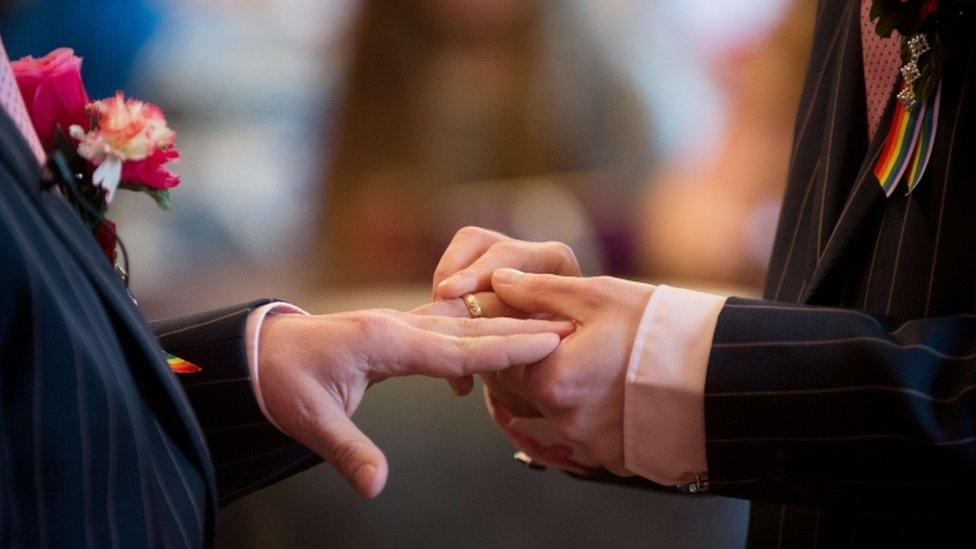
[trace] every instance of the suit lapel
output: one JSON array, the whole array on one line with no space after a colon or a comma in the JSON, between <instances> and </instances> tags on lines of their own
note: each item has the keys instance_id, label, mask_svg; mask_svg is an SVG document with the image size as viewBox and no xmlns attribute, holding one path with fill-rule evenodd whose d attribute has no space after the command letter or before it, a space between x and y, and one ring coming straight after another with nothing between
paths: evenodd
<instances>
[{"instance_id":1,"label":"suit lapel","mask_svg":"<svg viewBox=\"0 0 976 549\"><path fill-rule=\"evenodd\" d=\"M859 229L863 220L874 204L880 200L884 195L879 182L873 172L873 168L882 149L896 100L892 92L884 115L874 136L846 201L819 257L801 300L805 302L810 300L837 262Z\"/></svg>"},{"instance_id":2,"label":"suit lapel","mask_svg":"<svg viewBox=\"0 0 976 549\"><path fill-rule=\"evenodd\" d=\"M811 251L818 254L800 296L802 303L810 301L843 254L860 228L865 217L884 195L872 170L884 144L896 101L895 94L899 81L893 86L886 109L864 156L848 162L843 151L855 146L859 139L866 139L866 98L863 93L863 58L861 46L860 14L855 1L845 0L848 12L845 18L847 41L842 55L833 60L837 69L836 82L831 82L829 107L824 111L826 128L826 146L819 146L817 153L825 164L823 179L819 184L819 206L811 209L810 214L820 221L816 249ZM844 201L838 210L834 205L838 199ZM856 166L857 171L852 183L850 178ZM805 142L807 149L815 145ZM812 154L799 150L796 154ZM831 225L823 226L825 221Z\"/></svg>"},{"instance_id":3,"label":"suit lapel","mask_svg":"<svg viewBox=\"0 0 976 549\"><path fill-rule=\"evenodd\" d=\"M14 173L15 177L33 199L42 215L48 218L49 224L60 236L65 246L88 276L88 280L100 295L111 316L117 319L116 326L120 342L129 338L146 358L144 366L168 397L178 430L172 433L177 443L182 439L205 477L211 493L211 512L215 509L217 491L210 460L199 426L190 411L191 407L164 359L162 349L105 256L78 216L65 200L56 195L40 192L40 171L35 158L20 134L4 111L0 108L0 158ZM133 369L132 373L135 377L141 374ZM164 426L173 422L163 422Z\"/></svg>"}]
</instances>

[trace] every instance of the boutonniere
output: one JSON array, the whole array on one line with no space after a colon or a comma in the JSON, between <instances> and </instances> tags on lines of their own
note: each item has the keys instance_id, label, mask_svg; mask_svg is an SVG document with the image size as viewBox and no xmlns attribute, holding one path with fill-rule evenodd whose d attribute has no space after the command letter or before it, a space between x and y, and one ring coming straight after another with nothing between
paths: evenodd
<instances>
[{"instance_id":1,"label":"boutonniere","mask_svg":"<svg viewBox=\"0 0 976 549\"><path fill-rule=\"evenodd\" d=\"M907 193L913 192L925 173L935 140L941 97L941 84L944 62L967 33L966 21L976 8L976 0L873 0L869 15L879 36L890 38L895 31L900 35L900 52L902 64L900 70L897 103L880 153L873 170L886 196L890 196L903 178L907 179Z\"/></svg>"},{"instance_id":2,"label":"boutonniere","mask_svg":"<svg viewBox=\"0 0 976 549\"><path fill-rule=\"evenodd\" d=\"M28 57L12 62L13 71L33 125L48 157L44 178L52 185L56 184L87 226L123 281L128 287L128 260L125 247L116 232L116 226L104 217L119 189L141 192L151 196L159 207L166 210L171 208L170 190L180 184L180 178L167 167L181 156L174 145L175 133L169 128L163 112L151 103L126 98L121 91L112 97L96 101L90 101L81 76L81 60L71 49L60 48L39 59ZM173 355L165 354L164 358L172 372L183 375L202 372L202 368Z\"/></svg>"},{"instance_id":3,"label":"boutonniere","mask_svg":"<svg viewBox=\"0 0 976 549\"><path fill-rule=\"evenodd\" d=\"M175 134L169 127L162 111L151 103L126 98L121 91L109 98L91 102L80 74L82 61L71 49L60 48L39 59L28 57L12 62L13 71L34 127L49 158L50 181L61 186L63 193L85 222L120 275L127 281L125 249L118 238L114 223L104 218L119 189L141 192L151 196L161 209L171 209L170 189L180 184L180 178L167 167L181 156L174 144Z\"/></svg>"}]
</instances>

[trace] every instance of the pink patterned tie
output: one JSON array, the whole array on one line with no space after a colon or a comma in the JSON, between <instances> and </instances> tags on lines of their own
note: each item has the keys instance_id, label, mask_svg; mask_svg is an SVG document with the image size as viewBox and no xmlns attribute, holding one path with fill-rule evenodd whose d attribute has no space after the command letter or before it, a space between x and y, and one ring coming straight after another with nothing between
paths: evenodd
<instances>
[{"instance_id":1,"label":"pink patterned tie","mask_svg":"<svg viewBox=\"0 0 976 549\"><path fill-rule=\"evenodd\" d=\"M869 16L872 0L862 0L860 21L864 71L866 90L869 139L874 137L893 87L901 64L900 53L900 35L895 31L890 38L881 38L874 30L874 25Z\"/></svg>"},{"instance_id":2,"label":"pink patterned tie","mask_svg":"<svg viewBox=\"0 0 976 549\"><path fill-rule=\"evenodd\" d=\"M23 99L18 88L8 56L1 40L0 41L0 105L8 114L23 135L40 164L44 164L46 156L29 116Z\"/></svg>"}]
</instances>

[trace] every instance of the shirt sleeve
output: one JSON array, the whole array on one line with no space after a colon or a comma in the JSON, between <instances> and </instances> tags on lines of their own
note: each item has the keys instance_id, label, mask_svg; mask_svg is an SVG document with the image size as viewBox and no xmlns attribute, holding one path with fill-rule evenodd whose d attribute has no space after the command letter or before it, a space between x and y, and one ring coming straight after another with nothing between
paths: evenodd
<instances>
[{"instance_id":1,"label":"shirt sleeve","mask_svg":"<svg viewBox=\"0 0 976 549\"><path fill-rule=\"evenodd\" d=\"M298 307L285 302L272 302L257 308L249 315L246 326L245 345L250 376L253 391L260 410L270 423L280 430L280 426L277 425L266 409L260 388L259 375L259 353L260 331L266 318L270 315L279 314L293 314L308 315L309 313Z\"/></svg>"},{"instance_id":2,"label":"shirt sleeve","mask_svg":"<svg viewBox=\"0 0 976 549\"><path fill-rule=\"evenodd\" d=\"M662 285L657 288L649 301L637 331L625 380L624 415L624 456L627 469L658 484L676 485L694 481L697 475L707 471L704 407L704 392L707 368L713 335L726 298Z\"/></svg>"}]
</instances>

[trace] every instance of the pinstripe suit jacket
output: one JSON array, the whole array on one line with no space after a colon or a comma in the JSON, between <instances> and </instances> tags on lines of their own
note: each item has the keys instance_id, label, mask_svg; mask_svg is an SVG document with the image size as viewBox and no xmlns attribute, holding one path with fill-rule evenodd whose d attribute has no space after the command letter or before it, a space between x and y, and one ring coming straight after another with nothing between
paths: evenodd
<instances>
[{"instance_id":1,"label":"pinstripe suit jacket","mask_svg":"<svg viewBox=\"0 0 976 549\"><path fill-rule=\"evenodd\" d=\"M867 135L858 0L820 1L813 51L797 122L793 159L763 302L731 299L720 315L709 363L705 399L708 462L714 493L754 500L749 537L750 546L973 545L976 541L976 331L976 76L972 39L956 51L946 64L939 130L928 173L913 194L906 197L901 189L886 200L871 170L885 136L881 130L870 144ZM892 100L881 126L891 117Z\"/></svg>"},{"instance_id":2,"label":"pinstripe suit jacket","mask_svg":"<svg viewBox=\"0 0 976 549\"><path fill-rule=\"evenodd\" d=\"M200 546L212 544L218 506L316 462L310 452L279 433L262 416L251 392L243 340L245 320L253 304L157 324L152 332L80 220L57 193L41 190L39 167L16 128L0 108L0 450L0 545L29 547L86 545L99 547ZM201 366L204 372L176 379L163 358L163 348Z\"/></svg>"}]
</instances>

